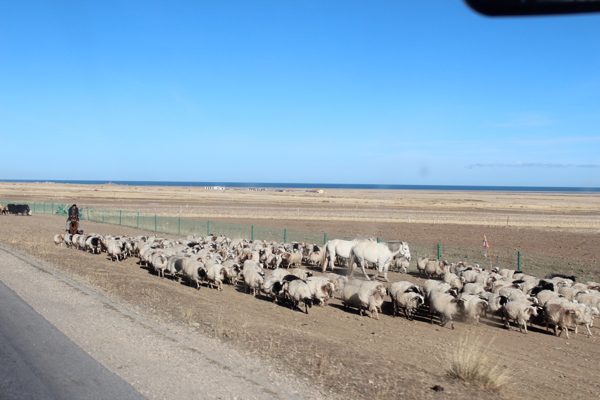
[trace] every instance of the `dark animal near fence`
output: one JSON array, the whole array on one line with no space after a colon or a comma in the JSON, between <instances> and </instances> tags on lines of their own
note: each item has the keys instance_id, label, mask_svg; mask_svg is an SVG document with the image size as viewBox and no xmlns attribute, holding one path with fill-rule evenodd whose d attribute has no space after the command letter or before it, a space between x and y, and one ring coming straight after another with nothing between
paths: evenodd
<instances>
[{"instance_id":1,"label":"dark animal near fence","mask_svg":"<svg viewBox=\"0 0 600 400\"><path fill-rule=\"evenodd\" d=\"M17 205L13 204L9 204L5 207L7 208L9 214L20 215L27 215L31 216L32 214L30 207L26 204L22 205L21 204Z\"/></svg>"}]
</instances>

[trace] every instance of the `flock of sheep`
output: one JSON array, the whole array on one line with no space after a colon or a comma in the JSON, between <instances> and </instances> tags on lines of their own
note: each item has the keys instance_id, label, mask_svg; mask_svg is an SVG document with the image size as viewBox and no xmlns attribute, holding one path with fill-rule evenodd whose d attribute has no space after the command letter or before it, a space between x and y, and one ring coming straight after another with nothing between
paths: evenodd
<instances>
[{"instance_id":1,"label":"flock of sheep","mask_svg":"<svg viewBox=\"0 0 600 400\"><path fill-rule=\"evenodd\" d=\"M323 247L298 243L288 244L213 236L203 237L190 236L177 240L146 236L128 237L117 237L94 234L86 235L57 234L54 238L54 243L95 253L106 252L110 260L117 261L131 256L139 258L139 263L153 269L162 278L166 273L178 280L183 277L198 289L205 283L210 287L222 290L225 283L235 286L242 280L247 293L262 293L276 302L288 302L293 309L308 311L314 303L324 307L330 297L339 296L344 306L357 308L362 316L366 310L377 320L387 294L391 297L394 317L401 309L407 319L412 319L419 313L429 314L430 322L438 314L441 327L449 322L454 330L453 318L458 315L467 321L478 324L481 316L499 316L509 330L511 321L527 334L527 325L533 322L553 328L559 336L565 332L568 339L570 327L577 333L578 325L585 325L589 335L591 326L600 306L600 283L575 283L575 277L553 274L541 279L514 270L500 269L487 270L461 262L452 264L434 259L422 258L416 261L419 274L428 277L422 287L407 281L394 282L389 287L365 274L366 282L333 273L322 276L314 276L312 271L300 268L303 263L320 269L324 273L335 264L351 266L350 271L357 265L364 268L373 265L378 271L376 277L383 271L387 282L387 267L405 270L410 262L410 253L406 242L376 243L369 239L346 241L336 240L336 245L327 244ZM365 253L364 248L373 250Z\"/></svg>"}]
</instances>

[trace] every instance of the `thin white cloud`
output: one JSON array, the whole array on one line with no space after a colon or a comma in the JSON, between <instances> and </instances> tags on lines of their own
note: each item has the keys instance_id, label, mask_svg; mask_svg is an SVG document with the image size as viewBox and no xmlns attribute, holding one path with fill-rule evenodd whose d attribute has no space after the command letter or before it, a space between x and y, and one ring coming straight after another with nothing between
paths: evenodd
<instances>
[{"instance_id":1,"label":"thin white cloud","mask_svg":"<svg viewBox=\"0 0 600 400\"><path fill-rule=\"evenodd\" d=\"M544 163L522 162L517 162L515 163L478 163L467 166L467 168L471 169L476 168L495 168L499 167L518 168L600 168L600 164L575 164L553 163Z\"/></svg>"}]
</instances>

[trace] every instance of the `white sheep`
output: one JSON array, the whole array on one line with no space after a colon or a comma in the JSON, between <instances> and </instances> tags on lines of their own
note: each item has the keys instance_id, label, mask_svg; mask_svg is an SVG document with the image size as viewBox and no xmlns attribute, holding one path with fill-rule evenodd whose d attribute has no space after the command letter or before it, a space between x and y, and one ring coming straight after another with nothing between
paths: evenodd
<instances>
[{"instance_id":1,"label":"white sheep","mask_svg":"<svg viewBox=\"0 0 600 400\"><path fill-rule=\"evenodd\" d=\"M447 293L453 289L449 284L435 280L428 280L424 282L423 289L426 299L428 300L433 292L440 292Z\"/></svg>"},{"instance_id":2,"label":"white sheep","mask_svg":"<svg viewBox=\"0 0 600 400\"><path fill-rule=\"evenodd\" d=\"M589 307L584 304L573 302L565 301L559 304L565 308L575 311L575 333L579 332L578 331L578 325L585 325L587 329L590 336L592 335L590 328L592 326L594 317L598 314L598 308L594 307Z\"/></svg>"},{"instance_id":3,"label":"white sheep","mask_svg":"<svg viewBox=\"0 0 600 400\"><path fill-rule=\"evenodd\" d=\"M184 268L181 272L187 277L190 287L193 281L196 285L196 289L200 289L200 284L206 276L206 270L204 264L199 261L192 260L192 261L186 263Z\"/></svg>"},{"instance_id":4,"label":"white sheep","mask_svg":"<svg viewBox=\"0 0 600 400\"><path fill-rule=\"evenodd\" d=\"M434 313L439 314L440 320L440 326L443 327L449 322L451 323L451 328L454 329L454 326L452 317L461 311L464 307L464 300L456 298L448 293L434 291L429 295L429 300L431 323L433 323L433 317Z\"/></svg>"},{"instance_id":5,"label":"white sheep","mask_svg":"<svg viewBox=\"0 0 600 400\"><path fill-rule=\"evenodd\" d=\"M244 276L248 272L252 271L256 271L258 273L262 276L264 276L264 274L262 266L259 262L252 260L245 260L243 264L242 273Z\"/></svg>"},{"instance_id":6,"label":"white sheep","mask_svg":"<svg viewBox=\"0 0 600 400\"><path fill-rule=\"evenodd\" d=\"M351 281L346 285L342 291L342 297L344 307L357 307L360 315L363 315L363 310L367 310L371 312L371 317L378 319L378 310L382 305L386 292L385 286L379 282L371 281L362 282L360 281Z\"/></svg>"},{"instance_id":7,"label":"white sheep","mask_svg":"<svg viewBox=\"0 0 600 400\"><path fill-rule=\"evenodd\" d=\"M500 269L498 272L502 277L510 279L513 279L514 275L517 271L508 269Z\"/></svg>"},{"instance_id":8,"label":"white sheep","mask_svg":"<svg viewBox=\"0 0 600 400\"><path fill-rule=\"evenodd\" d=\"M564 298L564 296L556 292L549 290L542 290L536 294L536 298L537 298L539 303L542 307L546 305L548 301L553 300L560 298Z\"/></svg>"},{"instance_id":9,"label":"white sheep","mask_svg":"<svg viewBox=\"0 0 600 400\"><path fill-rule=\"evenodd\" d=\"M273 301L276 302L284 295L284 282L278 277L272 275L264 279L261 290L268 296L272 297Z\"/></svg>"},{"instance_id":10,"label":"white sheep","mask_svg":"<svg viewBox=\"0 0 600 400\"><path fill-rule=\"evenodd\" d=\"M420 292L418 287L410 282L400 281L392 284L389 289L389 293L392 299L394 311L393 315L396 316L400 307L407 319L411 320L414 319L414 315L419 307L424 304L424 297Z\"/></svg>"},{"instance_id":11,"label":"white sheep","mask_svg":"<svg viewBox=\"0 0 600 400\"><path fill-rule=\"evenodd\" d=\"M332 297L335 291L335 286L334 282L325 277L313 276L309 277L305 280L309 287L311 291L312 297L318 302L321 307L327 305L327 301Z\"/></svg>"},{"instance_id":12,"label":"white sheep","mask_svg":"<svg viewBox=\"0 0 600 400\"><path fill-rule=\"evenodd\" d=\"M339 293L345 287L349 280L348 280L347 276L344 276L333 273L329 273L325 276L334 283L335 287L335 291Z\"/></svg>"},{"instance_id":13,"label":"white sheep","mask_svg":"<svg viewBox=\"0 0 600 400\"><path fill-rule=\"evenodd\" d=\"M66 246L67 247L69 248L73 246L72 239L71 241L73 235L68 233L65 233L63 239Z\"/></svg>"},{"instance_id":14,"label":"white sheep","mask_svg":"<svg viewBox=\"0 0 600 400\"><path fill-rule=\"evenodd\" d=\"M391 270L399 272L401 269L406 275L407 271L407 270L410 265L410 260L406 258L408 257L403 256L395 259L394 260L391 267Z\"/></svg>"},{"instance_id":15,"label":"white sheep","mask_svg":"<svg viewBox=\"0 0 600 400\"><path fill-rule=\"evenodd\" d=\"M263 271L255 268L249 268L244 271L244 282L246 290L246 294L251 288L253 296L256 296L257 291L259 291L264 283Z\"/></svg>"},{"instance_id":16,"label":"white sheep","mask_svg":"<svg viewBox=\"0 0 600 400\"><path fill-rule=\"evenodd\" d=\"M484 286L478 283L465 283L463 287L462 292L463 294L478 295L482 293L486 292Z\"/></svg>"},{"instance_id":17,"label":"white sheep","mask_svg":"<svg viewBox=\"0 0 600 400\"><path fill-rule=\"evenodd\" d=\"M463 294L460 298L464 301L463 312L467 320L475 321L475 325L479 325L480 316L485 313L488 305L487 301L478 296L474 295Z\"/></svg>"},{"instance_id":18,"label":"white sheep","mask_svg":"<svg viewBox=\"0 0 600 400\"><path fill-rule=\"evenodd\" d=\"M221 264L217 263L206 263L206 278L208 283L211 287L216 286L219 291L223 291L223 280L228 279L228 269Z\"/></svg>"},{"instance_id":19,"label":"white sheep","mask_svg":"<svg viewBox=\"0 0 600 400\"><path fill-rule=\"evenodd\" d=\"M549 324L554 326L554 334L559 337L564 331L566 334L566 338L569 340L568 327L575 324L575 319L577 316L578 311L564 307L560 304L552 304L551 302L544 307L544 317L547 332ZM561 330L559 334L557 334L557 327Z\"/></svg>"},{"instance_id":20,"label":"white sheep","mask_svg":"<svg viewBox=\"0 0 600 400\"><path fill-rule=\"evenodd\" d=\"M458 277L456 274L452 273L445 273L442 278L443 282L447 283L451 286L458 289L460 292L463 288L465 280L464 277Z\"/></svg>"},{"instance_id":21,"label":"white sheep","mask_svg":"<svg viewBox=\"0 0 600 400\"><path fill-rule=\"evenodd\" d=\"M291 275L290 271L286 269L281 268L277 268L273 270L269 276L276 277L279 279L282 279L288 275Z\"/></svg>"},{"instance_id":22,"label":"white sheep","mask_svg":"<svg viewBox=\"0 0 600 400\"><path fill-rule=\"evenodd\" d=\"M503 318L503 314L502 312L504 304L508 303L508 299L506 296L502 296L489 292L478 293L479 297L487 301L487 308L486 313L488 312L493 315L500 314L502 320Z\"/></svg>"},{"instance_id":23,"label":"white sheep","mask_svg":"<svg viewBox=\"0 0 600 400\"><path fill-rule=\"evenodd\" d=\"M293 308L301 311L299 307L299 302L304 304L306 314L308 314L308 308L312 307L312 296L310 288L306 282L300 279L291 281L286 284L286 292L288 296L291 300L293 305Z\"/></svg>"},{"instance_id":24,"label":"white sheep","mask_svg":"<svg viewBox=\"0 0 600 400\"><path fill-rule=\"evenodd\" d=\"M446 268L447 265L450 265L445 261L432 260L428 260L425 266L424 272L428 278L437 277L441 276L448 271Z\"/></svg>"},{"instance_id":25,"label":"white sheep","mask_svg":"<svg viewBox=\"0 0 600 400\"><path fill-rule=\"evenodd\" d=\"M313 276L313 272L300 268L294 268L290 270L289 269L288 273L298 277L303 280L305 280L309 277Z\"/></svg>"},{"instance_id":26,"label":"white sheep","mask_svg":"<svg viewBox=\"0 0 600 400\"><path fill-rule=\"evenodd\" d=\"M510 321L512 320L519 325L519 330L522 334L523 329L525 330L525 334L527 334L527 324L529 320L533 317L538 315L536 307L531 305L532 304L528 302L510 301L504 305L503 312L505 320L505 324L506 328L510 330Z\"/></svg>"},{"instance_id":27,"label":"white sheep","mask_svg":"<svg viewBox=\"0 0 600 400\"><path fill-rule=\"evenodd\" d=\"M112 261L122 261L125 257L124 250L125 252L125 246L124 242L117 240L109 240L106 246L106 250L108 255Z\"/></svg>"},{"instance_id":28,"label":"white sheep","mask_svg":"<svg viewBox=\"0 0 600 400\"><path fill-rule=\"evenodd\" d=\"M168 258L164 253L159 251L155 251L149 255L149 263L154 269L159 277L164 278L164 272L167 266Z\"/></svg>"},{"instance_id":29,"label":"white sheep","mask_svg":"<svg viewBox=\"0 0 600 400\"><path fill-rule=\"evenodd\" d=\"M600 296L594 293L591 293L579 292L576 296L575 298L579 303L584 304L589 307L596 307L600 309Z\"/></svg>"},{"instance_id":30,"label":"white sheep","mask_svg":"<svg viewBox=\"0 0 600 400\"><path fill-rule=\"evenodd\" d=\"M62 247L62 245L64 242L64 240L65 234L57 234L55 235L54 236L54 241L55 245Z\"/></svg>"},{"instance_id":31,"label":"white sheep","mask_svg":"<svg viewBox=\"0 0 600 400\"><path fill-rule=\"evenodd\" d=\"M579 289L575 289L571 287L565 286L560 286L558 289L558 293L561 294L567 299L571 301L575 299L576 295L583 291Z\"/></svg>"}]
</instances>

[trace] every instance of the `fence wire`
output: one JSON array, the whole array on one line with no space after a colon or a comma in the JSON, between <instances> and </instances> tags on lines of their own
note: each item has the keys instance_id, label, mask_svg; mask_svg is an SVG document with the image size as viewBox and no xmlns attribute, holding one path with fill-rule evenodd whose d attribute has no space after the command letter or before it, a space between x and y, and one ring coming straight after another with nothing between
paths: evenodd
<instances>
[{"instance_id":1,"label":"fence wire","mask_svg":"<svg viewBox=\"0 0 600 400\"><path fill-rule=\"evenodd\" d=\"M82 207L79 211L81 220L124 226L152 232L186 237L193 234L199 237L210 235L224 235L231 238L241 238L251 240L260 240L290 243L299 242L321 245L332 239L353 240L354 236L313 232L250 225L245 225L214 221L162 216L129 211L100 209ZM450 262L464 261L472 265L476 264L486 268L492 267L518 269L535 276L543 277L550 273L560 273L577 276L579 281L598 281L600 277L600 264L570 260L509 250L493 249L486 251L482 248L453 246L436 244L408 242L413 260L423 257L446 260ZM26 202L0 200L0 204L28 204L33 214L41 214L66 215L70 205L58 203ZM377 238L379 241L398 240L394 238Z\"/></svg>"}]
</instances>

